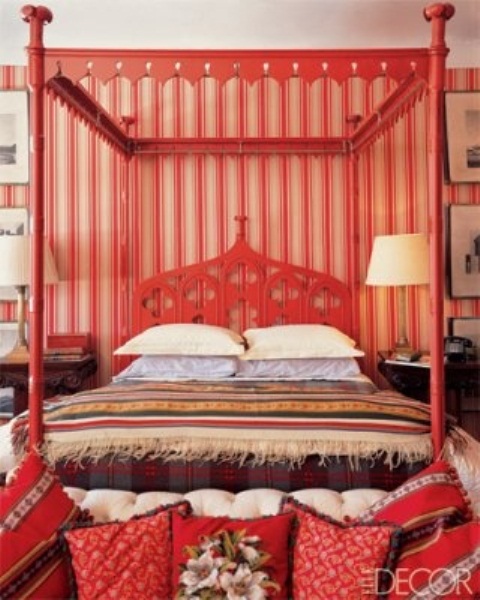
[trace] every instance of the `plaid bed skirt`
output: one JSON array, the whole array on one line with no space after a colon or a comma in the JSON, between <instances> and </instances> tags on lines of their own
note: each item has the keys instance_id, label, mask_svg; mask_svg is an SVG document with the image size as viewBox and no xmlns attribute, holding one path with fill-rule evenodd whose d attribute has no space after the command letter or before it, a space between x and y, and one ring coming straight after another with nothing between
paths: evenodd
<instances>
[{"instance_id":1,"label":"plaid bed skirt","mask_svg":"<svg viewBox=\"0 0 480 600\"><path fill-rule=\"evenodd\" d=\"M392 469L380 458L376 460L358 460L354 467L347 457L331 458L326 465L319 465L318 457L312 456L307 458L301 467L295 468L276 463L257 466L240 466L234 463L207 461L184 461L180 460L165 462L160 459L115 461L112 457L106 457L92 462L84 461L81 467L70 461L59 462L55 466L56 472L63 484L84 489L96 489L103 488L135 491L137 493L146 491L165 490L180 493L185 493L196 489L215 488L237 493L244 490L259 488L272 488L287 492L308 488L326 488L338 491L360 488L378 488L390 491L427 466L427 461L404 462Z\"/></svg>"}]
</instances>

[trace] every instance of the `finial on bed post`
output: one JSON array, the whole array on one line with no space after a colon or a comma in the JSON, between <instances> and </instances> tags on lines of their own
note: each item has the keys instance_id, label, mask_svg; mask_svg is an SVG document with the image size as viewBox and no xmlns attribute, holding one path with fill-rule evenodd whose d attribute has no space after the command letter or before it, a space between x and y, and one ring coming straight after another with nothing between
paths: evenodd
<instances>
[{"instance_id":1,"label":"finial on bed post","mask_svg":"<svg viewBox=\"0 0 480 600\"><path fill-rule=\"evenodd\" d=\"M47 7L39 6L25 5L21 10L22 19L31 25L30 30L30 41L29 48L43 48L43 26L51 22L53 18L52 12Z\"/></svg>"},{"instance_id":2,"label":"finial on bed post","mask_svg":"<svg viewBox=\"0 0 480 600\"><path fill-rule=\"evenodd\" d=\"M238 225L237 226L237 236L236 234L237 241L244 240L246 239L246 225L247 217L243 215L238 215L234 217L234 218Z\"/></svg>"}]
</instances>

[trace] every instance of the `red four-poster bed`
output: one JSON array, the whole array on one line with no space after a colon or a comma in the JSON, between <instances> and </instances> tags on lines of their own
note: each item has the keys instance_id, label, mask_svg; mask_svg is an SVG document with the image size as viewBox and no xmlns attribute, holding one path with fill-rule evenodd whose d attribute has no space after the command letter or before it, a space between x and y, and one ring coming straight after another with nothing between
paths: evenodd
<instances>
[{"instance_id":1,"label":"red four-poster bed","mask_svg":"<svg viewBox=\"0 0 480 600\"><path fill-rule=\"evenodd\" d=\"M387 128L404 114L425 92L428 97L428 185L430 256L431 431L434 456L439 456L445 439L445 406L443 378L443 297L444 283L442 181L443 92L445 63L448 50L445 44L445 24L455 11L450 4L436 4L425 10L425 17L431 24L432 38L430 47L425 49L399 49L348 51L175 51L52 50L43 48L43 27L53 19L48 8L27 6L23 10L23 19L30 24L29 61L28 71L31 94L32 172L31 183L32 241L32 279L30 309L30 364L29 437L31 447L42 444L42 350L44 334L43 299L43 254L45 177L44 154L45 119L44 108L46 93L54 95L124 156L122 197L128 197L130 158L148 153L221 153L225 154L300 153L341 154L349 164L347 220L351 240L347 243L346 296L350 296L350 303L342 303L342 310L349 312L345 333L358 340L358 250L355 244L359 228L356 207L358 179L358 155ZM260 72L280 79L294 75L300 68L309 81L326 74L340 78L352 73L371 80L383 70L400 82L370 114L363 118L351 116L351 135L334 137L214 137L150 138L129 136L133 119L126 115L119 124L77 80L85 74L85 69L105 78L120 72L133 79L141 77L147 68L149 76L156 77L165 72L196 78L213 74L223 80L234 76L251 82ZM279 315L267 306L267 312L260 321L250 316L233 325L242 330L248 327L292 322L329 322L319 309L316 319L296 312L294 305L289 314ZM136 315L133 334L154 323L171 322L184 310L179 308L176 314L144 322ZM232 322L223 313L201 315L201 322L230 326ZM238 293L223 280L224 305L238 303ZM138 311L138 306L127 307L128 275L125 271L122 285L125 292L124 311ZM120 259L123 265L128 265L127 246L123 245ZM192 313L180 316L183 321L200 319ZM126 209L122 206L120 219L126 219ZM179 297L175 302L185 302Z\"/></svg>"},{"instance_id":2,"label":"red four-poster bed","mask_svg":"<svg viewBox=\"0 0 480 600\"><path fill-rule=\"evenodd\" d=\"M443 245L442 164L443 92L446 55L445 26L455 9L449 4L434 4L424 11L433 33L429 48L346 51L130 51L45 49L42 30L53 18L48 8L27 6L21 11L30 28L28 75L30 94L32 150L31 188L32 276L30 307L30 368L29 411L15 418L10 428L17 459L24 458L0 493L1 522L0 597L70 597L72 581L80 597L164 598L181 597L227 597L290 598L357 598L383 592L396 599L412 592L466 598L480 591L479 526L466 491L479 494L474 482L465 490L454 467L467 461L468 451L451 464L462 431L450 425L445 411L443 363ZM245 157L253 155L336 155L347 161L345 278L271 258L247 244L251 219L242 200L236 219L236 242L212 258L158 273L131 285L127 242L132 159L154 154L219 154L238 157L240 198L245 191ZM44 335L43 243L45 224L45 102L48 94L58 99L123 157L119 214L121 247L122 343L117 356L138 356L104 387L45 403L42 396L42 355ZM430 312L431 406L380 389L357 369L363 353L354 344L359 337L358 188L360 154L426 94L428 101L428 229L430 248ZM370 81L387 71L398 83L366 118L351 116L349 135L317 137L300 128L303 136L267 136L261 126L253 136L244 124L248 103L238 85L238 127L230 130L218 108L219 136L163 137L132 135L134 121L129 114L118 122L80 82L86 70L104 80L121 73L133 80L140 78L210 77L247 83L271 76L284 80L301 73L309 82L326 75L340 79L357 74ZM79 508L90 510L96 524L87 523ZM208 569L210 576L200 581L196 568ZM409 577L396 578L395 564ZM74 565L68 579L67 563Z\"/></svg>"}]
</instances>

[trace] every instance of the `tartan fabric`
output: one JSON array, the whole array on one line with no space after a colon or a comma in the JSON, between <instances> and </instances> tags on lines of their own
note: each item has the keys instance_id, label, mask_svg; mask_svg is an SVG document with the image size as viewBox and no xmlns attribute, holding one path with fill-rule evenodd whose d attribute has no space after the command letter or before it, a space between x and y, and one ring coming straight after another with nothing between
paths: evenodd
<instances>
[{"instance_id":1,"label":"tartan fabric","mask_svg":"<svg viewBox=\"0 0 480 600\"><path fill-rule=\"evenodd\" d=\"M70 461L61 461L55 464L56 473L65 485L87 489L103 488L129 490L140 492L162 489L180 493L202 488L214 488L223 489L234 493L253 488L271 488L289 492L300 489L321 487L339 491L357 488L380 488L388 491L393 490L409 478L422 470L426 465L426 461L418 461L410 463L403 462L392 468L386 464L381 457L375 460L360 460L354 467L348 457L332 458L323 465L319 464L318 456L308 456L301 467L292 468L277 463L254 466L241 466L227 462L209 461L178 461L165 462L160 459L138 460L132 458L120 461L108 456L98 461L84 461L81 467Z\"/></svg>"}]
</instances>

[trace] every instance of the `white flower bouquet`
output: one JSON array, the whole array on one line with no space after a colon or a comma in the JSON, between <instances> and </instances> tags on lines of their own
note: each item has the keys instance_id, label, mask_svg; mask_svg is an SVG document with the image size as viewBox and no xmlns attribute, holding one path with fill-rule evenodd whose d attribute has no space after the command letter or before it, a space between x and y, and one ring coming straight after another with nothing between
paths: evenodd
<instances>
[{"instance_id":1,"label":"white flower bouquet","mask_svg":"<svg viewBox=\"0 0 480 600\"><path fill-rule=\"evenodd\" d=\"M267 564L271 558L270 554L260 549L261 540L259 536L246 536L246 530L234 531L221 530L212 536L202 537L198 546L186 546L184 550L189 557L186 563L181 565L182 571L180 575L180 586L176 599L205 600L261 600L270 598L279 591L280 586L270 578Z\"/></svg>"}]
</instances>

